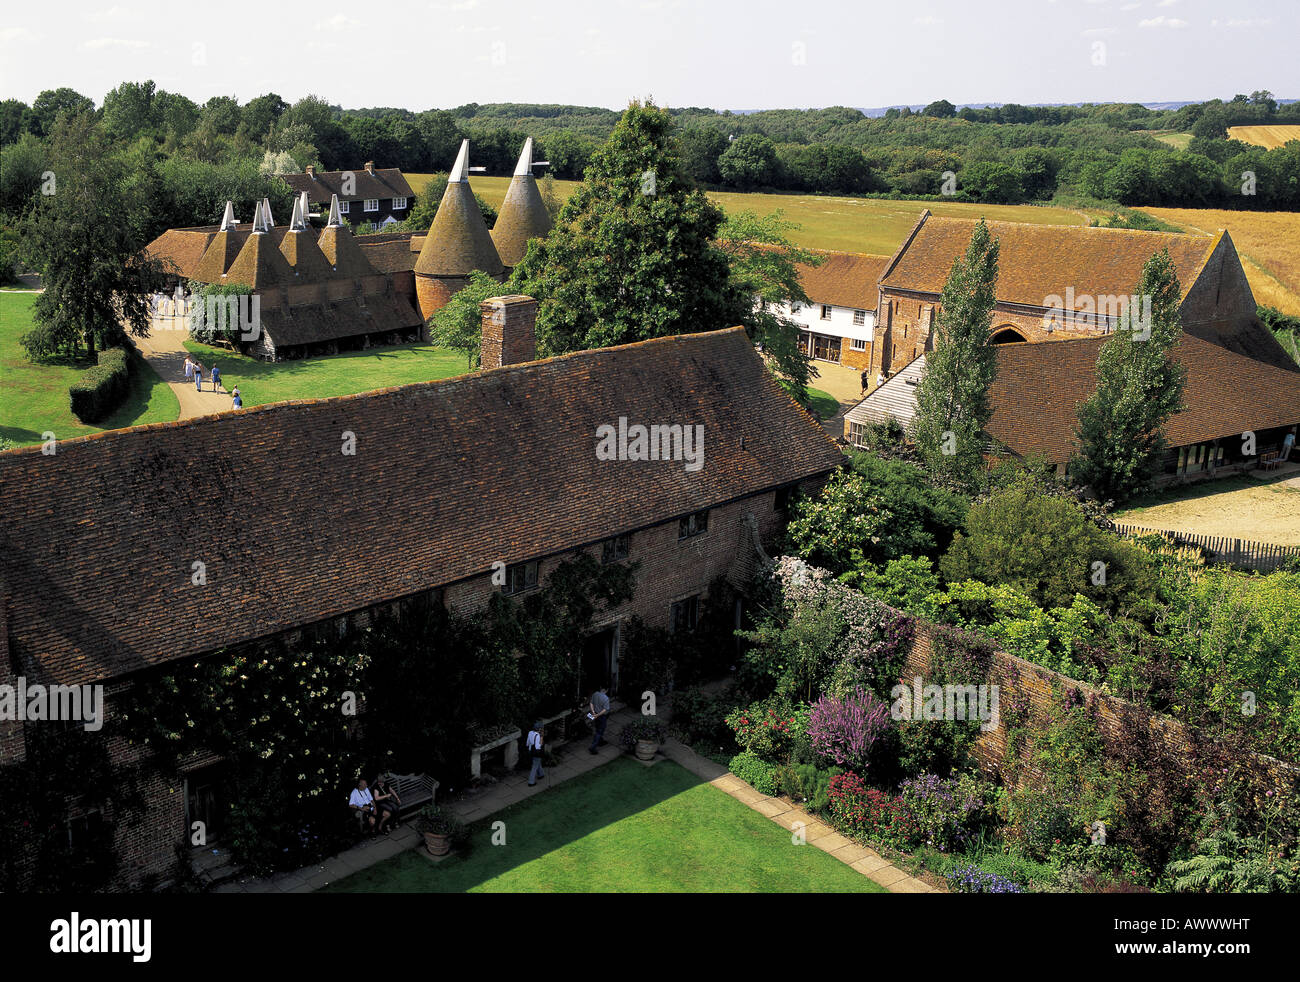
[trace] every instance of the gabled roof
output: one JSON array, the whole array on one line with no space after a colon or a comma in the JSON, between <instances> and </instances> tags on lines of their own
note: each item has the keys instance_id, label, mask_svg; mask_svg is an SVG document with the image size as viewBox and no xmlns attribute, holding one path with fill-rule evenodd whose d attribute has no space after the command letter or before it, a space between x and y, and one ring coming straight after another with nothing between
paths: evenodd
<instances>
[{"instance_id":1,"label":"gabled roof","mask_svg":"<svg viewBox=\"0 0 1300 982\"><path fill-rule=\"evenodd\" d=\"M824 258L820 266L796 264L803 289L813 303L872 311L876 309L878 301L878 281L890 257L865 254L812 249L808 251Z\"/></svg>"},{"instance_id":2,"label":"gabled roof","mask_svg":"<svg viewBox=\"0 0 1300 982\"><path fill-rule=\"evenodd\" d=\"M332 194L337 194L342 201L352 201L398 197L414 198L414 192L398 168L375 169L372 175L363 166L351 171L339 171L317 172L314 177L305 173L281 175L282 179L297 193L307 192L310 203L328 204ZM343 195L344 174L351 174L355 180L354 194Z\"/></svg>"},{"instance_id":3,"label":"gabled roof","mask_svg":"<svg viewBox=\"0 0 1300 982\"><path fill-rule=\"evenodd\" d=\"M167 272L188 279L192 279L204 254L215 235L211 230L170 229L161 234L145 248L145 254L162 262ZM237 252L237 247L230 257L231 261Z\"/></svg>"},{"instance_id":4,"label":"gabled roof","mask_svg":"<svg viewBox=\"0 0 1300 982\"><path fill-rule=\"evenodd\" d=\"M829 471L843 456L814 420L782 391L740 327L583 352L461 377L330 399L297 401L65 440L54 457L29 447L0 453L0 497L6 504L0 530L0 595L7 601L8 652L54 682L87 683L273 634L489 572L495 563L547 556ZM682 461L601 461L595 454L597 428L620 420L703 426L704 467L689 472ZM355 455L340 453L343 431L356 435ZM192 584L196 562L204 563L206 586Z\"/></svg>"},{"instance_id":5,"label":"gabled roof","mask_svg":"<svg viewBox=\"0 0 1300 982\"><path fill-rule=\"evenodd\" d=\"M1207 236L1094 227L1045 225L991 221L986 225L1000 243L997 294L998 301L1046 308L1048 296L1059 296L1064 304L1068 289L1077 297L1130 296L1139 283L1144 263L1154 254L1168 247L1184 296L1212 252L1217 239ZM881 284L883 288L934 294L941 293L954 261L965 253L977 222L973 219L941 218L925 213L911 238L896 255Z\"/></svg>"},{"instance_id":6,"label":"gabled roof","mask_svg":"<svg viewBox=\"0 0 1300 982\"><path fill-rule=\"evenodd\" d=\"M1050 463L1063 463L1072 456L1078 406L1096 390L1096 362L1104 337L997 345L997 373L988 393L993 411L985 432L1020 456L1041 455ZM1173 350L1173 358L1189 370L1184 393L1185 410L1171 416L1165 434L1170 446L1181 446L1239 436L1247 430L1263 430L1300 423L1300 374L1233 353L1210 341L1185 333ZM893 385L912 369L923 367L924 358L919 358L847 413L849 422L880 422L887 414L903 421L915 414L916 386Z\"/></svg>"},{"instance_id":7,"label":"gabled roof","mask_svg":"<svg viewBox=\"0 0 1300 982\"><path fill-rule=\"evenodd\" d=\"M257 290L293 281L293 271L278 246L275 236L268 232L251 232L248 236L234 261L227 270L225 283L244 285Z\"/></svg>"},{"instance_id":8,"label":"gabled roof","mask_svg":"<svg viewBox=\"0 0 1300 982\"><path fill-rule=\"evenodd\" d=\"M539 192L535 178L531 170L532 138L528 137L497 218L490 235L502 262L509 267L516 266L526 253L528 240L537 237L544 237L554 225Z\"/></svg>"},{"instance_id":9,"label":"gabled roof","mask_svg":"<svg viewBox=\"0 0 1300 982\"><path fill-rule=\"evenodd\" d=\"M318 281L334 275L332 265L322 252L317 242L316 233L307 228L300 200L295 199L291 221L280 242L280 250L291 267L298 282Z\"/></svg>"}]
</instances>

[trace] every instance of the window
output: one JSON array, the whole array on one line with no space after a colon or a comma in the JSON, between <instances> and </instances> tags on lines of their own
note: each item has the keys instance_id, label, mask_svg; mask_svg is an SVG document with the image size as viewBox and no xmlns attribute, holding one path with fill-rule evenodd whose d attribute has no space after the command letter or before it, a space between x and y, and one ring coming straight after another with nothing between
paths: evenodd
<instances>
[{"instance_id":1,"label":"window","mask_svg":"<svg viewBox=\"0 0 1300 982\"><path fill-rule=\"evenodd\" d=\"M706 509L681 518L679 522L679 540L699 535L707 531L708 510Z\"/></svg>"},{"instance_id":2,"label":"window","mask_svg":"<svg viewBox=\"0 0 1300 982\"><path fill-rule=\"evenodd\" d=\"M698 596L693 596L676 602L671 605L671 629L674 634L680 631L691 631L696 628L698 617Z\"/></svg>"},{"instance_id":3,"label":"window","mask_svg":"<svg viewBox=\"0 0 1300 982\"><path fill-rule=\"evenodd\" d=\"M832 306L823 304L821 307L821 320L830 320L832 316Z\"/></svg>"},{"instance_id":4,"label":"window","mask_svg":"<svg viewBox=\"0 0 1300 982\"><path fill-rule=\"evenodd\" d=\"M866 310L855 310L853 314L853 324L856 326L864 326L865 324Z\"/></svg>"},{"instance_id":5,"label":"window","mask_svg":"<svg viewBox=\"0 0 1300 982\"><path fill-rule=\"evenodd\" d=\"M393 197L391 205L391 210L395 211L405 209L407 206L407 197Z\"/></svg>"},{"instance_id":6,"label":"window","mask_svg":"<svg viewBox=\"0 0 1300 982\"><path fill-rule=\"evenodd\" d=\"M867 347L867 342L862 339L851 339L851 345L850 343L851 350L858 351L865 351Z\"/></svg>"},{"instance_id":7,"label":"window","mask_svg":"<svg viewBox=\"0 0 1300 982\"><path fill-rule=\"evenodd\" d=\"M630 549L630 535L621 535L604 540L602 544L602 563L607 564L617 562L628 557Z\"/></svg>"},{"instance_id":8,"label":"window","mask_svg":"<svg viewBox=\"0 0 1300 982\"><path fill-rule=\"evenodd\" d=\"M379 199L364 199L364 212L377 212L379 209Z\"/></svg>"},{"instance_id":9,"label":"window","mask_svg":"<svg viewBox=\"0 0 1300 982\"><path fill-rule=\"evenodd\" d=\"M866 424L853 422L849 423L849 442L855 446L864 446L866 437Z\"/></svg>"},{"instance_id":10,"label":"window","mask_svg":"<svg viewBox=\"0 0 1300 982\"><path fill-rule=\"evenodd\" d=\"M774 510L780 512L787 511L794 496L798 489L798 484L792 484L777 489L775 493L774 502Z\"/></svg>"},{"instance_id":11,"label":"window","mask_svg":"<svg viewBox=\"0 0 1300 982\"><path fill-rule=\"evenodd\" d=\"M516 594L536 587L538 583L538 561L533 561L509 566L506 570L506 580L503 592L510 594Z\"/></svg>"},{"instance_id":12,"label":"window","mask_svg":"<svg viewBox=\"0 0 1300 982\"><path fill-rule=\"evenodd\" d=\"M350 202L342 200L340 200L339 205L339 209L341 214L345 214L349 213L350 206Z\"/></svg>"}]
</instances>

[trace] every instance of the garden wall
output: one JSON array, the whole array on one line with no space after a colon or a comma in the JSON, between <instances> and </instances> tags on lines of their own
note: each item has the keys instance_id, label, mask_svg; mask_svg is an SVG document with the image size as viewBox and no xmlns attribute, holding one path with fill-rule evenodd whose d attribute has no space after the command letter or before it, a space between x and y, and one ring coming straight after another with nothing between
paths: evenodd
<instances>
[{"instance_id":1,"label":"garden wall","mask_svg":"<svg viewBox=\"0 0 1300 982\"><path fill-rule=\"evenodd\" d=\"M1002 651L993 650L988 682L999 686L1000 718L998 728L980 732L973 753L981 769L998 772L1010 780L1003 767L1010 728L1007 721L1008 710L1020 699L1027 704L1030 728L1038 732L1052 709L1059 706L1062 693L1073 688L1096 709L1099 731L1107 746L1132 736L1135 727L1148 726L1153 755L1187 764L1184 773L1193 777L1194 747L1205 742L1181 722L1148 711L1134 703ZM909 685L916 676L928 681L934 635L942 628L915 620L915 632L905 658L902 681ZM1300 783L1300 767L1260 753L1248 755L1257 774L1281 793L1290 794ZM1026 777L1042 777L1027 746L1018 752L1017 778L1022 784ZM984 639L972 636L974 642L987 645Z\"/></svg>"}]
</instances>

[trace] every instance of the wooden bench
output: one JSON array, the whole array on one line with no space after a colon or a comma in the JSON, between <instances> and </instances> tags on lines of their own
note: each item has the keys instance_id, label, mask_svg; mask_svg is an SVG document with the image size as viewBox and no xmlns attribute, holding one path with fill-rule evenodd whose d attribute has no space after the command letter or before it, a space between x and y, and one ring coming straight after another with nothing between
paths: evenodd
<instances>
[{"instance_id":1,"label":"wooden bench","mask_svg":"<svg viewBox=\"0 0 1300 982\"><path fill-rule=\"evenodd\" d=\"M392 790L396 791L400 800L399 815L410 809L436 803L436 792L441 784L427 774L397 774L389 773L384 775Z\"/></svg>"}]
</instances>

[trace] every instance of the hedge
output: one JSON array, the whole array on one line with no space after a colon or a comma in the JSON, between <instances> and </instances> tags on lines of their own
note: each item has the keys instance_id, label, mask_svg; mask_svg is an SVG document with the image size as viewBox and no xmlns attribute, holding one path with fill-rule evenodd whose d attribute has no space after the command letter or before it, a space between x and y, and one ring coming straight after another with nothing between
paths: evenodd
<instances>
[{"instance_id":1,"label":"hedge","mask_svg":"<svg viewBox=\"0 0 1300 982\"><path fill-rule=\"evenodd\" d=\"M130 388L130 372L127 352L122 348L109 348L99 352L97 365L88 369L80 378L69 386L70 409L81 422L89 424L99 422L118 408L128 395Z\"/></svg>"}]
</instances>

